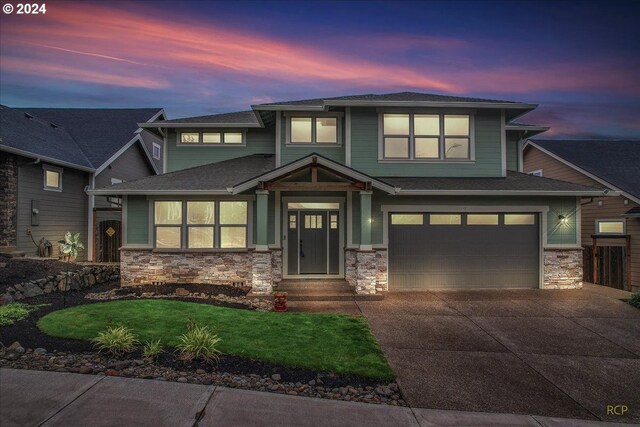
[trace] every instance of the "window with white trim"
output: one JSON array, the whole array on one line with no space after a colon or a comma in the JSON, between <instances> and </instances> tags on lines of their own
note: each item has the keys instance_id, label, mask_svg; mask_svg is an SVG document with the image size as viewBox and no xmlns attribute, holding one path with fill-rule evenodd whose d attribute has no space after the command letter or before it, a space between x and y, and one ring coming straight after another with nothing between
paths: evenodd
<instances>
[{"instance_id":1,"label":"window with white trim","mask_svg":"<svg viewBox=\"0 0 640 427\"><path fill-rule=\"evenodd\" d=\"M323 116L319 115L310 115L308 116L290 116L287 121L287 144L294 145L324 144L331 145L337 145L340 141L340 117L336 115Z\"/></svg>"},{"instance_id":2,"label":"window with white trim","mask_svg":"<svg viewBox=\"0 0 640 427\"><path fill-rule=\"evenodd\" d=\"M608 219L604 220L596 220L596 234L615 235L622 235L626 234L626 224L624 219Z\"/></svg>"},{"instance_id":3,"label":"window with white trim","mask_svg":"<svg viewBox=\"0 0 640 427\"><path fill-rule=\"evenodd\" d=\"M62 175L64 169L48 165L43 165L43 178L44 180L43 189L49 191L62 191Z\"/></svg>"},{"instance_id":4,"label":"window with white trim","mask_svg":"<svg viewBox=\"0 0 640 427\"><path fill-rule=\"evenodd\" d=\"M206 131L200 132L190 131L180 132L178 141L179 145L197 145L218 146L241 145L245 145L246 136L244 132L236 130L231 130L227 131Z\"/></svg>"},{"instance_id":5,"label":"window with white trim","mask_svg":"<svg viewBox=\"0 0 640 427\"><path fill-rule=\"evenodd\" d=\"M383 113L381 117L382 122L381 153L381 160L415 160L419 161L432 160L472 160L472 135L471 116L467 114L386 113Z\"/></svg>"},{"instance_id":6,"label":"window with white trim","mask_svg":"<svg viewBox=\"0 0 640 427\"><path fill-rule=\"evenodd\" d=\"M152 148L153 152L152 154L153 158L157 160L161 159L161 147L160 145L156 143L152 143Z\"/></svg>"},{"instance_id":7,"label":"window with white trim","mask_svg":"<svg viewBox=\"0 0 640 427\"><path fill-rule=\"evenodd\" d=\"M169 249L187 249L246 248L248 231L248 201L218 201L210 200L184 201L180 200L172 201L164 201L156 200L154 204L154 248Z\"/></svg>"}]
</instances>

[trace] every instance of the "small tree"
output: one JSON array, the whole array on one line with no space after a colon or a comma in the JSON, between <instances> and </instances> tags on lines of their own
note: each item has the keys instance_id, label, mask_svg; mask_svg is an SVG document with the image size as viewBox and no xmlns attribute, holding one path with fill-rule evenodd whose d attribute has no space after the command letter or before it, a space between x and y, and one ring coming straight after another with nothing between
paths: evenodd
<instances>
[{"instance_id":1,"label":"small tree","mask_svg":"<svg viewBox=\"0 0 640 427\"><path fill-rule=\"evenodd\" d=\"M80 250L84 249L84 245L80 240L80 233L72 234L71 232L67 231L63 240L57 242L63 245L60 250L63 254L67 256L67 269L65 277L65 288L63 291L63 307L66 307L66 294L69 278L69 265L71 257L77 258Z\"/></svg>"}]
</instances>

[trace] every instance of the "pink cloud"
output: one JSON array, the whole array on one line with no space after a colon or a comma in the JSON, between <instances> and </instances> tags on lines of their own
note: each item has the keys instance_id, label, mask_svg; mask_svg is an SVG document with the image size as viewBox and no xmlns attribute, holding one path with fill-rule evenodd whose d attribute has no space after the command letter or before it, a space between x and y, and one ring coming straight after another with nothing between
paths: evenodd
<instances>
[{"instance_id":1,"label":"pink cloud","mask_svg":"<svg viewBox=\"0 0 640 427\"><path fill-rule=\"evenodd\" d=\"M463 56L471 45L460 39L405 35L374 35L369 44L354 42L354 46L347 46L351 53L313 47L296 40L285 40L205 22L197 17L182 21L145 13L143 9L138 13L92 4L76 4L72 7L58 7L47 13L46 20L5 20L1 29L3 52L14 52L17 46L29 46L12 56L4 56L0 64L1 70L50 78L131 87L161 88L175 85L183 79L204 87L219 79L226 78L297 83L309 85L326 85L334 89L352 89L362 87L384 90L391 88L454 93L525 93L554 90L592 90L631 94L640 93L633 67L609 63L605 66L596 61L558 63L546 66L525 63L509 66L493 66L483 59L481 66ZM387 50L399 46L406 48L445 51L450 60L441 62L421 60L421 64L402 65L366 59L354 49L358 47ZM350 43L348 36L343 43Z\"/></svg>"}]
</instances>

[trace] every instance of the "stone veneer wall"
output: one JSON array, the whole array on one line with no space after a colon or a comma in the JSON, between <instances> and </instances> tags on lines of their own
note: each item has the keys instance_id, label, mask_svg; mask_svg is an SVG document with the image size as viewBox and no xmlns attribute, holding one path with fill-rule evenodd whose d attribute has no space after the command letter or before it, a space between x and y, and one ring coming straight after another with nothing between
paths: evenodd
<instances>
[{"instance_id":1,"label":"stone veneer wall","mask_svg":"<svg viewBox=\"0 0 640 427\"><path fill-rule=\"evenodd\" d=\"M281 280L281 272L282 258L281 251L202 252L160 252L149 249L121 249L121 283L122 287L149 284L156 282L176 283L221 284L236 286L250 286L254 294L268 294L272 292L273 282Z\"/></svg>"},{"instance_id":2,"label":"stone veneer wall","mask_svg":"<svg viewBox=\"0 0 640 427\"><path fill-rule=\"evenodd\" d=\"M69 273L68 281L66 278L66 273L62 273L35 280L14 285L8 287L5 294L0 296L0 300L4 303L8 303L14 300L21 300L39 295L74 290L79 290L118 279L120 267L117 265L91 265Z\"/></svg>"},{"instance_id":3,"label":"stone veneer wall","mask_svg":"<svg viewBox=\"0 0 640 427\"><path fill-rule=\"evenodd\" d=\"M583 268L583 258L582 249L553 249L545 248L543 254L544 272L543 289L577 289L582 288Z\"/></svg>"},{"instance_id":4,"label":"stone veneer wall","mask_svg":"<svg viewBox=\"0 0 640 427\"><path fill-rule=\"evenodd\" d=\"M0 247L0 251L4 250L8 252L16 250L17 240L17 208L18 186L18 169L16 156L5 153L0 153Z\"/></svg>"},{"instance_id":5,"label":"stone veneer wall","mask_svg":"<svg viewBox=\"0 0 640 427\"><path fill-rule=\"evenodd\" d=\"M345 279L355 290L359 294L376 294L374 293L388 290L387 273L387 253L386 249L366 251L362 251L354 249L345 250Z\"/></svg>"}]
</instances>

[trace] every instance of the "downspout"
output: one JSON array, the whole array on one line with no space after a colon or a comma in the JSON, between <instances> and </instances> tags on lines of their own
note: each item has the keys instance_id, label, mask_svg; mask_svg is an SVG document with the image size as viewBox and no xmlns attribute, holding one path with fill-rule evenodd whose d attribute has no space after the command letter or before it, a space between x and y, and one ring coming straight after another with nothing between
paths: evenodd
<instances>
[{"instance_id":1,"label":"downspout","mask_svg":"<svg viewBox=\"0 0 640 427\"><path fill-rule=\"evenodd\" d=\"M87 217L88 221L87 246L87 260L95 262L94 255L95 226L94 219L95 195L89 193L88 198L88 208ZM91 190L95 189L95 175L96 174L92 173L90 179L90 185L88 186Z\"/></svg>"}]
</instances>

